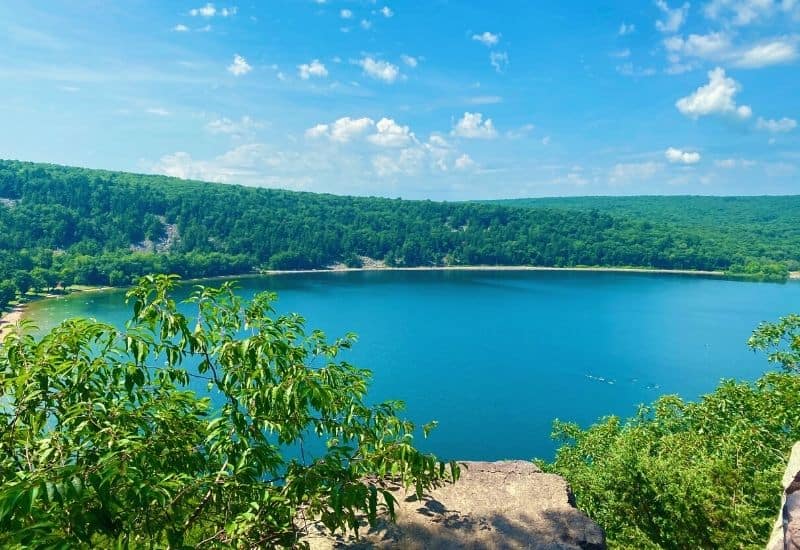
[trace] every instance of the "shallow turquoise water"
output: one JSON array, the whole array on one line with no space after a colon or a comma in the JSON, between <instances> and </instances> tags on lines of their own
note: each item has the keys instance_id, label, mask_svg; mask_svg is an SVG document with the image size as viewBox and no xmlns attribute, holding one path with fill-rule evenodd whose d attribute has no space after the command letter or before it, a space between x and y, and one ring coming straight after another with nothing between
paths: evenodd
<instances>
[{"instance_id":1,"label":"shallow turquoise water","mask_svg":"<svg viewBox=\"0 0 800 550\"><path fill-rule=\"evenodd\" d=\"M553 456L554 444L548 437L554 417L586 424L606 414L632 415L638 405L670 392L692 399L714 389L721 378L754 379L769 367L763 357L748 351L745 341L757 323L800 310L800 284L749 283L690 276L587 272L468 272L464 271L378 272L296 274L244 279L239 283L244 295L267 289L279 292L278 311L303 313L310 327L322 328L331 338L352 330L359 335L359 343L345 358L374 372L373 400L401 398L408 404L407 416L416 421L439 420L440 426L423 446L446 458L486 460ZM130 316L121 291L78 295L42 303L32 310L32 318L44 329L69 316L89 316L120 325Z\"/></svg>"}]
</instances>

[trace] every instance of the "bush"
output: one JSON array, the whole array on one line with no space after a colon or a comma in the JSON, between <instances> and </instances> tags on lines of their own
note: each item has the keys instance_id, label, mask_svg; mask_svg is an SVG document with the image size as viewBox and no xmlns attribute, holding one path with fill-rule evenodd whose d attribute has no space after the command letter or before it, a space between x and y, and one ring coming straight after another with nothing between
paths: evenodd
<instances>
[{"instance_id":1,"label":"bush","mask_svg":"<svg viewBox=\"0 0 800 550\"><path fill-rule=\"evenodd\" d=\"M198 315L191 321L180 312L172 295L176 277L147 276L128 295L135 313L124 331L86 318L67 321L42 338L11 335L0 348L0 546L133 547L157 546L267 547L296 545L304 519L319 520L331 530L357 529L362 517L374 522L380 506L392 512L395 500L383 488L388 479L401 482L421 493L447 476L457 478L458 470L414 449L412 424L397 417L401 404L393 402L370 406L364 402L370 374L336 358L340 351L353 345L352 335L329 344L321 332L307 334L300 316L274 316L269 293L244 304L227 283L219 288L198 287L188 300ZM326 443L316 458L307 460L302 445L310 439ZM190 390L190 379L207 384L207 393ZM298 459L286 454L300 450Z\"/></svg>"},{"instance_id":2,"label":"bush","mask_svg":"<svg viewBox=\"0 0 800 550\"><path fill-rule=\"evenodd\" d=\"M761 548L765 544L780 505L782 476L792 444L800 439L800 378L796 372L798 362L800 317L788 316L779 323L759 326L748 344L755 349L776 349L769 359L784 365L784 372L769 372L754 383L723 381L716 391L694 403L685 402L676 396L664 396L627 421L611 416L584 430L572 423L555 422L553 437L562 443L552 464L540 463L544 469L563 475L573 488L578 506L605 529L612 547L637 549L650 548Z\"/></svg>"}]
</instances>

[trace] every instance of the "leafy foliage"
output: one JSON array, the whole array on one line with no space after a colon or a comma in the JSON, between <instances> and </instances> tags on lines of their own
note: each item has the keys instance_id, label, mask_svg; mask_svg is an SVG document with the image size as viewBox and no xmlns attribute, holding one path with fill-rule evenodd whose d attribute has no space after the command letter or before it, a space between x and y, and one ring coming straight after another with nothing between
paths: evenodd
<instances>
[{"instance_id":1,"label":"leafy foliage","mask_svg":"<svg viewBox=\"0 0 800 550\"><path fill-rule=\"evenodd\" d=\"M768 361L780 364L785 371L800 373L800 315L794 314L783 317L776 323L763 323L756 329L748 342L749 347L754 350L769 351Z\"/></svg>"},{"instance_id":2,"label":"leafy foliage","mask_svg":"<svg viewBox=\"0 0 800 550\"><path fill-rule=\"evenodd\" d=\"M393 511L394 501L385 484L398 481L420 492L459 472L413 447L414 426L396 416L402 404L393 402L370 406L365 400L370 374L336 358L354 343L351 335L328 344L321 331L306 333L300 316L275 316L270 304L274 297L265 293L244 304L227 283L219 288L198 287L188 300L197 313L191 320L181 313L171 294L178 280L173 276L147 276L127 294L133 306L133 317L124 330L86 319L68 320L41 339L13 333L0 348L0 546L141 547L265 547L294 545L305 522L320 521L331 530L356 530L363 516L373 522L380 507ZM324 449L313 460L306 457L304 443L325 441ZM190 380L207 384L207 394L190 390Z\"/></svg>"},{"instance_id":3,"label":"leafy foliage","mask_svg":"<svg viewBox=\"0 0 800 550\"><path fill-rule=\"evenodd\" d=\"M730 548L763 548L780 504L781 480L790 448L800 437L800 375L790 372L769 372L754 383L724 381L716 391L695 402L685 402L676 396L664 396L651 405L642 408L635 417L625 421L610 416L584 430L572 423L555 422L554 437L562 443L552 464L541 464L548 470L563 475L574 489L578 506L605 528L612 547L637 549ZM797 365L798 316L789 316L776 325L761 325L749 343L753 348L764 348L788 337L795 354L788 363L784 354L773 357L791 368Z\"/></svg>"}]
</instances>

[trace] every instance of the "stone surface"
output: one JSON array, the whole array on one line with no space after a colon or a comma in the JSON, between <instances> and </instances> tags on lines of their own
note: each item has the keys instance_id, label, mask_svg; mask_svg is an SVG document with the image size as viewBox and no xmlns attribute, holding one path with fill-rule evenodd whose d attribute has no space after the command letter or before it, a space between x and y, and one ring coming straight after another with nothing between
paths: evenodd
<instances>
[{"instance_id":1,"label":"stone surface","mask_svg":"<svg viewBox=\"0 0 800 550\"><path fill-rule=\"evenodd\" d=\"M800 550L800 441L793 446L782 482L784 492L780 512L774 526L772 534L766 548L770 550Z\"/></svg>"},{"instance_id":2,"label":"stone surface","mask_svg":"<svg viewBox=\"0 0 800 550\"><path fill-rule=\"evenodd\" d=\"M361 529L361 541L341 538L334 539L317 534L306 539L313 549L354 548L441 549L449 548L484 549L512 549L519 548L549 550L605 549L605 537L601 528L574 507L571 492L565 480L558 475L542 473L533 463L521 461L498 462L463 462L461 478L456 484L447 484L431 491L420 500L400 489L395 490L395 495L400 504L397 513L397 524L382 520L374 529Z\"/></svg>"}]
</instances>

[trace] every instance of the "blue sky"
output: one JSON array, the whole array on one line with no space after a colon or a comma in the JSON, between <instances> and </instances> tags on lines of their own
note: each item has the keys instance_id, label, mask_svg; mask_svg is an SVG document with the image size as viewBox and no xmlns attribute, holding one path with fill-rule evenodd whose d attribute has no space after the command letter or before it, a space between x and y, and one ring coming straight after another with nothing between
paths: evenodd
<instances>
[{"instance_id":1,"label":"blue sky","mask_svg":"<svg viewBox=\"0 0 800 550\"><path fill-rule=\"evenodd\" d=\"M4 0L0 7L0 157L171 175L186 178L323 192L456 200L478 198L615 194L800 194L800 0L709 0L681 3L676 0L593 2L346 0L276 0L257 2L47 0L37 2Z\"/></svg>"}]
</instances>

